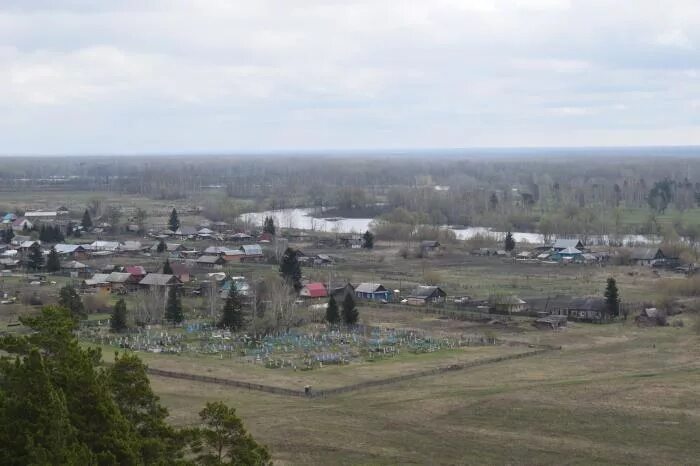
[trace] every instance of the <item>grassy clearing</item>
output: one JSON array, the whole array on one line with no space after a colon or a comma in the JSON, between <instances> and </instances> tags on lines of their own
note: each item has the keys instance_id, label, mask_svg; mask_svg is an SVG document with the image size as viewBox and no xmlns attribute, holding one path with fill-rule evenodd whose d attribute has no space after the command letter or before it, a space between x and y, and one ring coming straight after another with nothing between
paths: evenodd
<instances>
[{"instance_id":1,"label":"grassy clearing","mask_svg":"<svg viewBox=\"0 0 700 466\"><path fill-rule=\"evenodd\" d=\"M638 329L630 324L602 326L580 324L559 334L524 331L520 338L564 344L563 351L526 359L511 361L326 399L310 401L153 377L154 387L171 410L172 420L180 424L193 423L197 412L206 400L222 399L236 406L255 435L270 446L279 464L597 464L694 464L700 452L696 434L700 427L700 342L687 326L683 329L664 328Z\"/></svg>"}]
</instances>

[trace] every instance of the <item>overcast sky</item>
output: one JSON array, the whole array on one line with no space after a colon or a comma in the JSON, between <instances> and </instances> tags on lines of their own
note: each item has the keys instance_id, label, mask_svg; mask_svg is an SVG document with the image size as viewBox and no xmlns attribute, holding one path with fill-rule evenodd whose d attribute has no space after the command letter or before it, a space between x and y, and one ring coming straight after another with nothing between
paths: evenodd
<instances>
[{"instance_id":1,"label":"overcast sky","mask_svg":"<svg viewBox=\"0 0 700 466\"><path fill-rule=\"evenodd\" d=\"M75 153L230 152L254 150L484 147L700 144L700 5L697 0L286 0L274 1L252 0L0 0L0 154L64 154Z\"/></svg>"}]
</instances>

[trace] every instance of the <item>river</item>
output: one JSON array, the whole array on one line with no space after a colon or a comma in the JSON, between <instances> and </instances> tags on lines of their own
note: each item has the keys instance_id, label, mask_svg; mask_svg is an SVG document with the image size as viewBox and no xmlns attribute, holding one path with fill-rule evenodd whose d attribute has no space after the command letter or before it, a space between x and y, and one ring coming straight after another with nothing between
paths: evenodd
<instances>
[{"instance_id":1,"label":"river","mask_svg":"<svg viewBox=\"0 0 700 466\"><path fill-rule=\"evenodd\" d=\"M310 208L294 208L241 214L241 219L253 224L262 225L265 218L269 216L273 218L277 226L283 228L291 228L312 231L339 233L363 233L369 229L374 219L370 218L335 218L331 219L314 216L314 213L318 214L318 209ZM490 235L500 240L504 238L506 233L497 231L487 227L481 227L455 228L451 226L445 225L443 227L453 231L458 239L463 240L471 239L478 235ZM515 241L520 243L543 244L544 240L543 234L527 232L512 232ZM624 235L621 239L625 245L646 244L658 242L658 239L641 235ZM608 235L589 236L588 244L607 244L609 240Z\"/></svg>"}]
</instances>

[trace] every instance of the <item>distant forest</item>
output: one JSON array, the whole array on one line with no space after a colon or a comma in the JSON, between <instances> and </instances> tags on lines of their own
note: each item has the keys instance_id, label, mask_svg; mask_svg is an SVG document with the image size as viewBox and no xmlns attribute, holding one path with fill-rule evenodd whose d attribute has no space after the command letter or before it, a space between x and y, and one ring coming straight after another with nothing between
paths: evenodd
<instances>
[{"instance_id":1,"label":"distant forest","mask_svg":"<svg viewBox=\"0 0 700 466\"><path fill-rule=\"evenodd\" d=\"M203 198L210 192L225 196L233 202L260 210L294 207L323 207L341 216L354 217L378 216L385 221L431 225L489 226L503 230L538 231L545 234L625 234L629 233L694 236L700 222L700 214L695 210L700 200L700 158L618 154L607 157L575 156L541 157L531 155L520 157L377 157L353 155L333 156L274 156L226 157L200 156L3 158L0 168L0 192L80 191L136 195L165 200Z\"/></svg>"}]
</instances>

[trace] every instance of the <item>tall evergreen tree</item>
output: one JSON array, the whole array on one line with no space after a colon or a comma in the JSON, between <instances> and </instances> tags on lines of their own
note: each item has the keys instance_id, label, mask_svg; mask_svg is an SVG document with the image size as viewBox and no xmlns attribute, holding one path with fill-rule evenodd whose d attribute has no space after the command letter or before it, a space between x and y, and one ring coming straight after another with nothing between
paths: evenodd
<instances>
[{"instance_id":1,"label":"tall evergreen tree","mask_svg":"<svg viewBox=\"0 0 700 466\"><path fill-rule=\"evenodd\" d=\"M504 243L504 247L507 252L513 251L515 248L516 244L512 234L509 230L506 234L506 235Z\"/></svg>"},{"instance_id":2,"label":"tall evergreen tree","mask_svg":"<svg viewBox=\"0 0 700 466\"><path fill-rule=\"evenodd\" d=\"M619 315L619 308L620 304L619 291L616 282L614 278L611 277L607 279L606 288L604 295L607 307L607 311L611 316L616 317Z\"/></svg>"},{"instance_id":3,"label":"tall evergreen tree","mask_svg":"<svg viewBox=\"0 0 700 466\"><path fill-rule=\"evenodd\" d=\"M301 290L302 286L301 280L302 276L301 267L298 260L298 251L291 248L287 248L283 255L280 267L280 271L285 280L298 292Z\"/></svg>"},{"instance_id":4,"label":"tall evergreen tree","mask_svg":"<svg viewBox=\"0 0 700 466\"><path fill-rule=\"evenodd\" d=\"M495 211L498 207L499 202L496 193L492 193L490 198L489 201L489 208L491 211Z\"/></svg>"},{"instance_id":5,"label":"tall evergreen tree","mask_svg":"<svg viewBox=\"0 0 700 466\"><path fill-rule=\"evenodd\" d=\"M184 321L184 315L181 300L177 288L171 286L168 290L168 295L166 307L165 318L169 321L173 323L178 324Z\"/></svg>"},{"instance_id":6,"label":"tall evergreen tree","mask_svg":"<svg viewBox=\"0 0 700 466\"><path fill-rule=\"evenodd\" d=\"M263 232L267 233L274 236L276 231L276 228L273 217L269 216L266 216L263 225Z\"/></svg>"},{"instance_id":7,"label":"tall evergreen tree","mask_svg":"<svg viewBox=\"0 0 700 466\"><path fill-rule=\"evenodd\" d=\"M200 464L215 465L247 465L266 466L272 464L270 455L266 447L257 443L245 429L240 418L236 414L235 409L230 408L221 402L206 403L205 407L199 414L203 425L197 431L198 435L192 449L197 454L196 458Z\"/></svg>"},{"instance_id":8,"label":"tall evergreen tree","mask_svg":"<svg viewBox=\"0 0 700 466\"><path fill-rule=\"evenodd\" d=\"M56 272L60 271L61 266L59 256L54 246L52 246L49 252L47 259L46 266L46 270L49 272Z\"/></svg>"},{"instance_id":9,"label":"tall evergreen tree","mask_svg":"<svg viewBox=\"0 0 700 466\"><path fill-rule=\"evenodd\" d=\"M167 246L163 239L160 239L158 244L156 248L157 253L162 253L166 251L167 250Z\"/></svg>"},{"instance_id":10,"label":"tall evergreen tree","mask_svg":"<svg viewBox=\"0 0 700 466\"><path fill-rule=\"evenodd\" d=\"M119 410L134 428L139 438L139 448L145 464L177 464L181 456L182 445L178 443L178 433L165 422L169 411L160 404L159 397L153 393L144 363L134 354L116 354L113 364L108 371L108 385Z\"/></svg>"},{"instance_id":11,"label":"tall evergreen tree","mask_svg":"<svg viewBox=\"0 0 700 466\"><path fill-rule=\"evenodd\" d=\"M38 243L34 243L29 249L27 260L27 265L29 269L35 271L39 270L43 267L44 263L44 256L40 246Z\"/></svg>"},{"instance_id":12,"label":"tall evergreen tree","mask_svg":"<svg viewBox=\"0 0 700 466\"><path fill-rule=\"evenodd\" d=\"M243 327L244 323L242 298L235 285L235 283L231 283L218 325L219 328L224 328L233 331L238 331Z\"/></svg>"},{"instance_id":13,"label":"tall evergreen tree","mask_svg":"<svg viewBox=\"0 0 700 466\"><path fill-rule=\"evenodd\" d=\"M374 243L374 234L373 234L368 230L364 233L363 238L363 247L367 249L373 249Z\"/></svg>"},{"instance_id":14,"label":"tall evergreen tree","mask_svg":"<svg viewBox=\"0 0 700 466\"><path fill-rule=\"evenodd\" d=\"M359 318L359 313L357 309L355 301L351 294L347 293L343 301L342 306L342 316L343 322L347 325L352 325L356 324Z\"/></svg>"},{"instance_id":15,"label":"tall evergreen tree","mask_svg":"<svg viewBox=\"0 0 700 466\"><path fill-rule=\"evenodd\" d=\"M326 309L325 320L331 325L337 325L340 321L340 315L338 306L335 298L331 295Z\"/></svg>"},{"instance_id":16,"label":"tall evergreen tree","mask_svg":"<svg viewBox=\"0 0 700 466\"><path fill-rule=\"evenodd\" d=\"M180 222L178 216L178 214L175 208L173 208L170 215L168 225L170 230L174 231L173 232L178 230L180 226Z\"/></svg>"},{"instance_id":17,"label":"tall evergreen tree","mask_svg":"<svg viewBox=\"0 0 700 466\"><path fill-rule=\"evenodd\" d=\"M162 273L165 274L173 274L173 271L168 258L166 258L166 262L165 260L162 270Z\"/></svg>"},{"instance_id":18,"label":"tall evergreen tree","mask_svg":"<svg viewBox=\"0 0 700 466\"><path fill-rule=\"evenodd\" d=\"M89 212L87 208L83 215L82 219L81 224L84 230L89 230L93 227L93 223Z\"/></svg>"},{"instance_id":19,"label":"tall evergreen tree","mask_svg":"<svg viewBox=\"0 0 700 466\"><path fill-rule=\"evenodd\" d=\"M60 289L58 303L61 307L69 311L71 315L76 321L88 317L82 301L79 295L73 286L68 284Z\"/></svg>"},{"instance_id":20,"label":"tall evergreen tree","mask_svg":"<svg viewBox=\"0 0 700 466\"><path fill-rule=\"evenodd\" d=\"M126 304L123 298L121 298L115 303L110 321L110 327L113 332L122 332L127 329L127 309Z\"/></svg>"}]
</instances>

